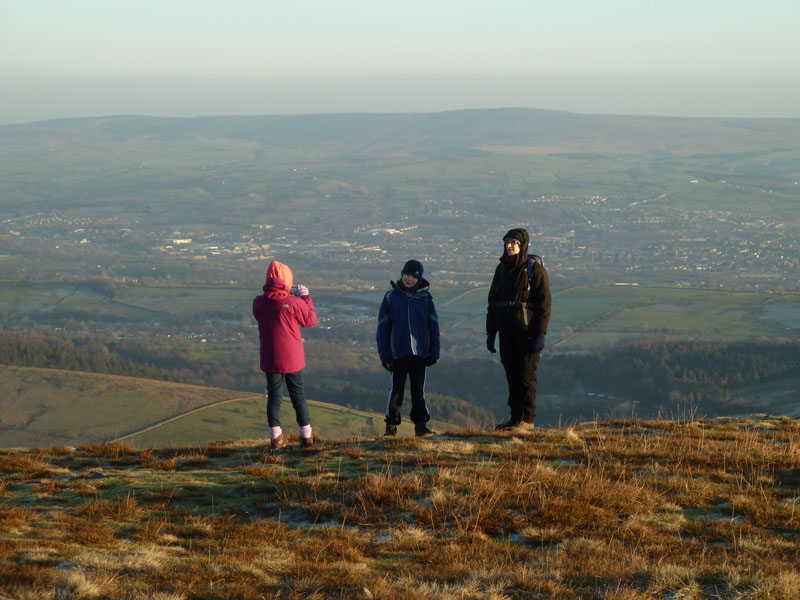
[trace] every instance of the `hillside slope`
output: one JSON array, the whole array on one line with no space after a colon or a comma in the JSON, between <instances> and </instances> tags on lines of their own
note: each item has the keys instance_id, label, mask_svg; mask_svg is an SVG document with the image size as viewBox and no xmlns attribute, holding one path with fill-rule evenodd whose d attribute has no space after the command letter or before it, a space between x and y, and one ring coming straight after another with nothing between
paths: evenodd
<instances>
[{"instance_id":1,"label":"hillside slope","mask_svg":"<svg viewBox=\"0 0 800 600\"><path fill-rule=\"evenodd\" d=\"M0 365L0 447L38 447L102 442L120 438L137 447L161 447L179 444L202 444L212 440L265 438L269 435L266 417L266 400L260 395L221 389L111 375ZM312 422L317 433L332 439L341 439L358 435L371 435L382 430L383 416L320 402L308 401ZM282 420L289 431L294 432L295 424L293 410L287 396L282 407ZM412 426L404 423L403 431Z\"/></svg>"},{"instance_id":2,"label":"hillside slope","mask_svg":"<svg viewBox=\"0 0 800 600\"><path fill-rule=\"evenodd\" d=\"M212 598L321 598L438 599L533 598L642 600L656 598L797 599L800 588L800 510L800 423L787 417L752 420L587 423L577 428L542 430L523 436L457 431L427 439L351 440L273 453L261 442L229 442L157 451L138 451L121 444L0 452L3 551L0 555L0 595L12 597L77 598L112 597L179 599Z\"/></svg>"}]
</instances>

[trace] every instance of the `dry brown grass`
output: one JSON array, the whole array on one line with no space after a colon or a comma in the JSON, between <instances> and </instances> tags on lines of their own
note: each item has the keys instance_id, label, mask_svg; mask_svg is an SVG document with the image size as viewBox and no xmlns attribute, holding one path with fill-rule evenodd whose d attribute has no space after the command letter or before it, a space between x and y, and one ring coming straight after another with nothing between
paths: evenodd
<instances>
[{"instance_id":1,"label":"dry brown grass","mask_svg":"<svg viewBox=\"0 0 800 600\"><path fill-rule=\"evenodd\" d=\"M130 492L126 497L113 500L98 500L86 502L77 508L77 514L88 518L100 520L125 521L137 518L142 514L142 510L134 496Z\"/></svg>"},{"instance_id":2,"label":"dry brown grass","mask_svg":"<svg viewBox=\"0 0 800 600\"><path fill-rule=\"evenodd\" d=\"M242 467L242 473L250 477L258 479L273 479L277 476L278 472L274 466L267 464L259 464L255 465Z\"/></svg>"},{"instance_id":3,"label":"dry brown grass","mask_svg":"<svg viewBox=\"0 0 800 600\"><path fill-rule=\"evenodd\" d=\"M82 445L77 448L77 452L86 456L109 459L114 462L125 462L129 460L138 459L140 452L127 444L115 442L106 442L102 443L91 443Z\"/></svg>"},{"instance_id":4,"label":"dry brown grass","mask_svg":"<svg viewBox=\"0 0 800 600\"><path fill-rule=\"evenodd\" d=\"M203 447L202 452L206 456L215 458L228 456L234 453L236 450L234 442L217 441L219 442L210 442Z\"/></svg>"},{"instance_id":5,"label":"dry brown grass","mask_svg":"<svg viewBox=\"0 0 800 600\"><path fill-rule=\"evenodd\" d=\"M39 448L31 450L31 456L41 456L59 458L57 457L69 456L75 452L76 448L71 446L61 446L57 447Z\"/></svg>"},{"instance_id":6,"label":"dry brown grass","mask_svg":"<svg viewBox=\"0 0 800 600\"><path fill-rule=\"evenodd\" d=\"M0 596L19 598L159 598L163 600L205 598L445 598L662 599L695 598L800 600L800 427L794 419L778 418L755 421L623 421L582 425L518 435L457 432L431 439L356 440L321 443L310 450L274 453L262 443L221 442L198 447L137 451L120 444L87 445L82 448L0 453Z\"/></svg>"},{"instance_id":7,"label":"dry brown grass","mask_svg":"<svg viewBox=\"0 0 800 600\"><path fill-rule=\"evenodd\" d=\"M0 451L0 472L10 480L28 481L42 479L47 477L53 473L54 469L44 458L28 454L14 453L9 453L6 451Z\"/></svg>"}]
</instances>

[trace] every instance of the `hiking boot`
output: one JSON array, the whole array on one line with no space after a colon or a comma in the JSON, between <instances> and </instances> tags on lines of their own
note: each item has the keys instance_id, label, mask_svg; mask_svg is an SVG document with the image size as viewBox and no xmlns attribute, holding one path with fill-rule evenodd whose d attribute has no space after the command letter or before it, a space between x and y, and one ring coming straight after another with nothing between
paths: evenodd
<instances>
[{"instance_id":1,"label":"hiking boot","mask_svg":"<svg viewBox=\"0 0 800 600\"><path fill-rule=\"evenodd\" d=\"M427 428L427 424L415 424L415 435L419 437L429 435L434 435L437 433Z\"/></svg>"},{"instance_id":2,"label":"hiking boot","mask_svg":"<svg viewBox=\"0 0 800 600\"><path fill-rule=\"evenodd\" d=\"M384 436L396 436L397 432L397 426L392 424L387 423L385 431Z\"/></svg>"},{"instance_id":3,"label":"hiking boot","mask_svg":"<svg viewBox=\"0 0 800 600\"><path fill-rule=\"evenodd\" d=\"M314 441L312 437L305 437L301 436L300 439L300 448L307 448L313 446Z\"/></svg>"},{"instance_id":4,"label":"hiking boot","mask_svg":"<svg viewBox=\"0 0 800 600\"><path fill-rule=\"evenodd\" d=\"M517 427L522 423L521 419L511 417L507 420L498 424L495 428L495 431L508 431L513 429Z\"/></svg>"},{"instance_id":5,"label":"hiking boot","mask_svg":"<svg viewBox=\"0 0 800 600\"><path fill-rule=\"evenodd\" d=\"M271 440L271 446L273 450L286 448L287 444L282 433L278 437Z\"/></svg>"}]
</instances>

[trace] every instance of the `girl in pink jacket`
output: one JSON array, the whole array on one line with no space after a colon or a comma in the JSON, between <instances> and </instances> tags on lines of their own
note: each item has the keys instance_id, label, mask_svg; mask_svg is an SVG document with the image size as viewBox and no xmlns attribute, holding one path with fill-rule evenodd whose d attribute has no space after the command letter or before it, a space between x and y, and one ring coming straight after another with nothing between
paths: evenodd
<instances>
[{"instance_id":1,"label":"girl in pink jacket","mask_svg":"<svg viewBox=\"0 0 800 600\"><path fill-rule=\"evenodd\" d=\"M282 399L281 389L285 380L296 415L297 422L300 428L300 445L304 448L313 444L312 430L304 392L302 370L306 365L300 327L311 327L317 323L317 315L307 287L301 285L293 286L293 274L290 267L274 260L268 267L262 295L256 297L253 302L253 314L258 323L260 343L260 369L266 373L267 385L267 410L272 448L286 448L280 420L280 411Z\"/></svg>"}]
</instances>

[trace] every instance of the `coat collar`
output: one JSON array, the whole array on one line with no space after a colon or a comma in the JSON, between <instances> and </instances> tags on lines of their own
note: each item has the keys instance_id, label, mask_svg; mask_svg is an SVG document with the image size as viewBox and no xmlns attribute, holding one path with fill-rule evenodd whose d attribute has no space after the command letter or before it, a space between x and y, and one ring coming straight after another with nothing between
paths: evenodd
<instances>
[{"instance_id":1,"label":"coat collar","mask_svg":"<svg viewBox=\"0 0 800 600\"><path fill-rule=\"evenodd\" d=\"M425 278L419 278L419 284L415 290L410 290L405 287L400 280L396 281L390 281L392 288L412 299L426 295L429 292L430 284Z\"/></svg>"}]
</instances>

